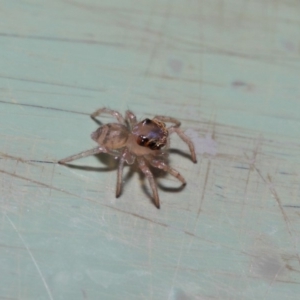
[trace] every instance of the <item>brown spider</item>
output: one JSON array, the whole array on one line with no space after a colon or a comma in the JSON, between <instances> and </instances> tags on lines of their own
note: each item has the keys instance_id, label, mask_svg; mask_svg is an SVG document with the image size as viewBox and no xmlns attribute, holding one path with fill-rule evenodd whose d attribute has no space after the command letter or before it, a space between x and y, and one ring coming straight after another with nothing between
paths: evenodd
<instances>
[{"instance_id":1,"label":"brown spider","mask_svg":"<svg viewBox=\"0 0 300 300\"><path fill-rule=\"evenodd\" d=\"M156 184L152 173L147 165L147 162L154 167L161 169L169 173L180 181L185 185L186 183L185 179L181 176L179 172L167 165L163 160L165 154L169 147L169 135L176 132L183 141L188 144L191 154L193 162L197 162L193 143L179 128L180 122L172 117L160 116L156 116L151 120L147 118L141 122L137 122L136 116L130 111L126 111L125 120L119 112L105 108L102 108L92 113L91 118L97 121L96 117L103 113L111 115L117 119L118 123L110 123L99 127L96 131L92 133L91 138L100 145L94 148L63 159L58 161L61 165L80 158L100 153L106 153L119 158L116 193L116 197L119 197L121 192L123 167L125 162L130 165L133 164L136 158L139 167L149 181L154 197L154 202L157 208L161 207ZM167 128L164 122L169 122L175 124Z\"/></svg>"}]
</instances>

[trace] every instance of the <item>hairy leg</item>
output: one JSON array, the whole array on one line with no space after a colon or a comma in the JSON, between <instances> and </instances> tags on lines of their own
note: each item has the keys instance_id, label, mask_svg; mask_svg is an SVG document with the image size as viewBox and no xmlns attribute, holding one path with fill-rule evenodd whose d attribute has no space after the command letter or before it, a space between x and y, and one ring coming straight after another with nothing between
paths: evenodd
<instances>
[{"instance_id":1,"label":"hairy leg","mask_svg":"<svg viewBox=\"0 0 300 300\"><path fill-rule=\"evenodd\" d=\"M188 145L192 158L193 162L196 163L197 163L196 153L195 152L194 145L190 138L181 130L177 127L170 126L172 127L168 128L169 134L173 134L171 133L176 132L181 139Z\"/></svg>"},{"instance_id":2,"label":"hairy leg","mask_svg":"<svg viewBox=\"0 0 300 300\"><path fill-rule=\"evenodd\" d=\"M124 166L125 157L126 156L122 155L120 157L118 168L117 179L116 194L116 198L118 198L120 196L122 187L123 168ZM124 154L124 151L123 152Z\"/></svg>"},{"instance_id":3,"label":"hairy leg","mask_svg":"<svg viewBox=\"0 0 300 300\"><path fill-rule=\"evenodd\" d=\"M179 130L179 126L181 125L180 121L174 118L165 116L155 116L154 120L155 119L157 119L163 122L169 122L175 124L172 126L168 127L169 134L176 132L181 139L187 144L190 150L193 162L195 163L197 162L196 155L193 143L187 135L186 136L180 128Z\"/></svg>"},{"instance_id":4,"label":"hairy leg","mask_svg":"<svg viewBox=\"0 0 300 300\"><path fill-rule=\"evenodd\" d=\"M154 202L157 208L160 208L160 202L158 194L157 188L153 175L147 165L144 159L140 157L137 157L137 162L138 160L139 167L144 174L148 180L153 193L154 198Z\"/></svg>"},{"instance_id":5,"label":"hairy leg","mask_svg":"<svg viewBox=\"0 0 300 300\"><path fill-rule=\"evenodd\" d=\"M118 112L114 110L111 110L107 108L103 108L96 110L92 115L91 113L91 118L97 121L96 118L98 116L101 114L105 113L110 115L114 117L118 120L118 122L124 125L125 123L125 121L122 115Z\"/></svg>"},{"instance_id":6,"label":"hairy leg","mask_svg":"<svg viewBox=\"0 0 300 300\"><path fill-rule=\"evenodd\" d=\"M112 155L116 157L120 156L120 153L117 151L106 149L105 147L99 146L98 147L88 150L86 150L77 154L67 157L58 161L59 164L64 164L78 159L93 155L100 153L106 153Z\"/></svg>"},{"instance_id":7,"label":"hairy leg","mask_svg":"<svg viewBox=\"0 0 300 300\"><path fill-rule=\"evenodd\" d=\"M179 180L184 186L186 183L186 181L185 180L178 171L170 167L165 163L162 161L156 159L152 157L148 158L147 156L147 159L149 162L153 167L161 169L170 174Z\"/></svg>"},{"instance_id":8,"label":"hairy leg","mask_svg":"<svg viewBox=\"0 0 300 300\"><path fill-rule=\"evenodd\" d=\"M178 120L174 118L166 116L158 115L153 118L156 119L160 121L165 122L173 123L174 125L171 127L179 127L181 124L182 123Z\"/></svg>"},{"instance_id":9,"label":"hairy leg","mask_svg":"<svg viewBox=\"0 0 300 300\"><path fill-rule=\"evenodd\" d=\"M130 125L131 129L136 125L137 121L135 114L133 112L129 110L127 110L125 114L125 119L128 120L128 121Z\"/></svg>"}]
</instances>

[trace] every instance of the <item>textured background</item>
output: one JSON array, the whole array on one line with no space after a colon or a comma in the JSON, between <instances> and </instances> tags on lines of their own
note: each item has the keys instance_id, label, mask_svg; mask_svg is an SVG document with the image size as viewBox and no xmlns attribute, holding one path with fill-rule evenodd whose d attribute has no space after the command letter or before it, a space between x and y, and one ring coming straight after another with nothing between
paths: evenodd
<instances>
[{"instance_id":1,"label":"textured background","mask_svg":"<svg viewBox=\"0 0 300 300\"><path fill-rule=\"evenodd\" d=\"M0 300L45 299L166 299L170 300L215 299L298 299L300 292L300 187L299 183L300 155L300 1L246 0L219 1L173 0L136 1L88 0L17 1L3 0L0 9ZM98 126L87 116L102 105L123 112L130 107L140 119L158 114L170 115L182 120L182 126L195 142L199 164L193 164L189 157L186 145L174 136L171 147L181 151L171 151L170 164L181 172L189 184L182 190L179 183L169 175L157 174L162 207L159 211L152 204L147 183L140 174L125 167L123 195L115 200L116 162L105 155L91 157L74 162L77 167L69 168L55 164L57 160L95 146L89 135ZM112 121L106 116L104 122Z\"/></svg>"}]
</instances>

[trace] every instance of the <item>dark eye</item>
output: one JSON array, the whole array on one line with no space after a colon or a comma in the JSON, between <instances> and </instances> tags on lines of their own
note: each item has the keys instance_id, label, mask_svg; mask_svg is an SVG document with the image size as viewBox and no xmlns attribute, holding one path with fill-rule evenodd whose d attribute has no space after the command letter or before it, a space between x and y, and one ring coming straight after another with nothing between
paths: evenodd
<instances>
[{"instance_id":1,"label":"dark eye","mask_svg":"<svg viewBox=\"0 0 300 300\"><path fill-rule=\"evenodd\" d=\"M150 141L147 146L151 149L154 150L158 149L157 145L155 141Z\"/></svg>"},{"instance_id":2,"label":"dark eye","mask_svg":"<svg viewBox=\"0 0 300 300\"><path fill-rule=\"evenodd\" d=\"M139 136L137 140L137 143L141 146L146 146L147 142L148 144L149 139L147 137L143 136Z\"/></svg>"},{"instance_id":3,"label":"dark eye","mask_svg":"<svg viewBox=\"0 0 300 300\"><path fill-rule=\"evenodd\" d=\"M145 137L142 137L141 142L142 145L144 145L148 143L149 139Z\"/></svg>"},{"instance_id":4,"label":"dark eye","mask_svg":"<svg viewBox=\"0 0 300 300\"><path fill-rule=\"evenodd\" d=\"M147 118L141 123L144 125L148 125L153 122L149 119Z\"/></svg>"}]
</instances>

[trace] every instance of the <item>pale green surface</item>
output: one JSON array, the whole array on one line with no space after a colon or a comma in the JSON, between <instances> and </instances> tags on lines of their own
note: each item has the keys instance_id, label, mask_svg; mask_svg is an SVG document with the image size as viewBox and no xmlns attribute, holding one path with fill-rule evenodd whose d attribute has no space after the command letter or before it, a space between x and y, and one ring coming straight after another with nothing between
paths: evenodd
<instances>
[{"instance_id":1,"label":"pale green surface","mask_svg":"<svg viewBox=\"0 0 300 300\"><path fill-rule=\"evenodd\" d=\"M101 1L91 0L17 1L3 0L0 13L0 109L1 121L0 156L1 195L0 254L0 299L167 299L171 300L212 299L299 299L300 285L299 231L300 227L300 138L300 5L298 1ZM114 199L116 177L115 164L102 156L76 161L76 165L91 166L94 170L68 168L54 163L59 159L95 146L89 135L97 126L87 115L103 105L124 112L128 107L141 118L159 113L179 118L183 126L198 135L198 164L194 165L188 157L173 153L169 162L186 178L188 185L180 192L159 188L162 205L161 211L156 209L142 186L138 172L127 180L120 198ZM217 142L217 155L202 154L201 146L209 144L209 135ZM169 188L181 185L174 179L167 175L158 179L161 187ZM172 146L186 151L187 147L175 137Z\"/></svg>"}]
</instances>

